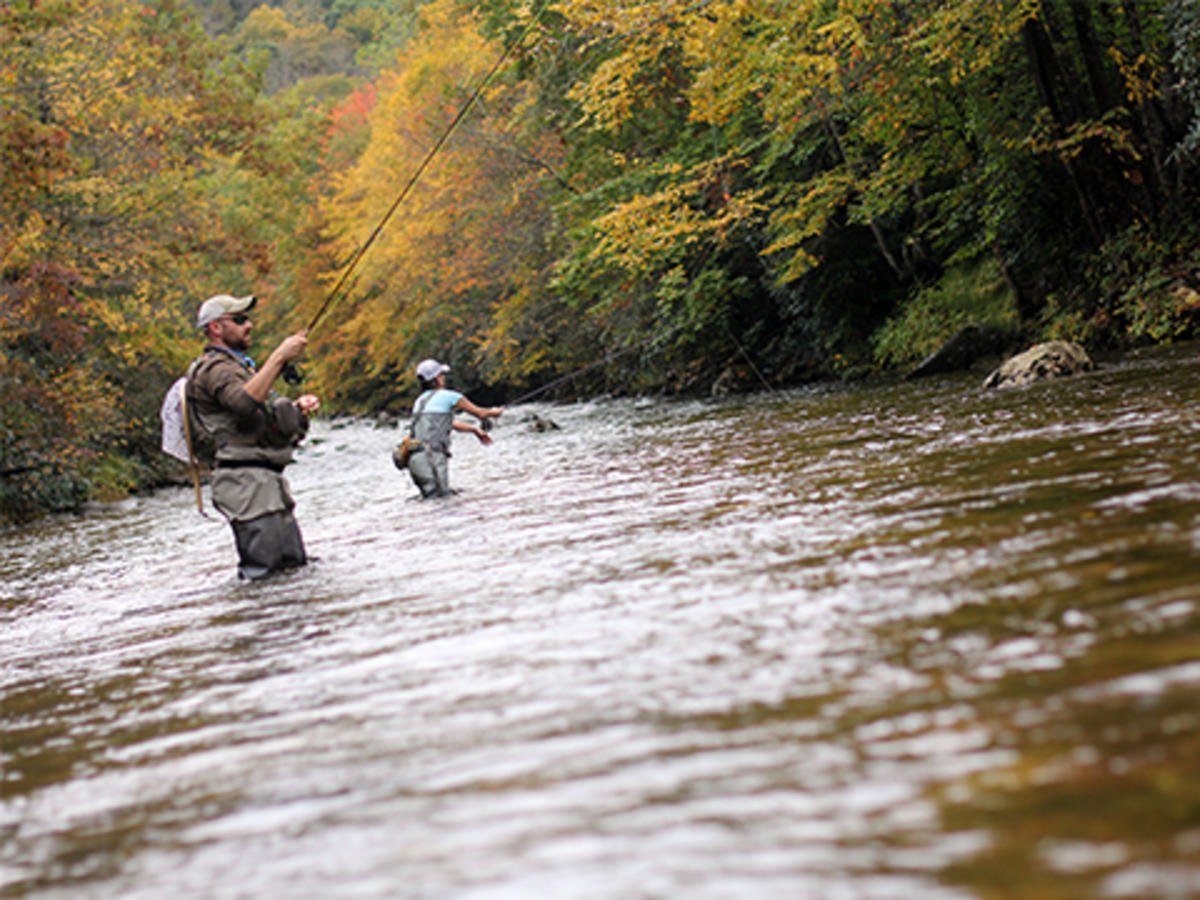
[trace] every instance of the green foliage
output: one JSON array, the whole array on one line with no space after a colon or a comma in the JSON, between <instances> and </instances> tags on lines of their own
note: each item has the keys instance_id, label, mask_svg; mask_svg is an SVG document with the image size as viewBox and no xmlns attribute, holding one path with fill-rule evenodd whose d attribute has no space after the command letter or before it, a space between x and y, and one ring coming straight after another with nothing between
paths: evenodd
<instances>
[{"instance_id":1,"label":"green foliage","mask_svg":"<svg viewBox=\"0 0 1200 900\"><path fill-rule=\"evenodd\" d=\"M101 502L109 502L121 499L136 491L144 476L142 464L135 458L122 453L106 452L88 461L80 467L80 474L86 483L88 497Z\"/></svg>"},{"instance_id":2,"label":"green foliage","mask_svg":"<svg viewBox=\"0 0 1200 900\"><path fill-rule=\"evenodd\" d=\"M91 494L91 484L72 466L47 462L37 466L8 466L0 471L0 522L25 522L49 512L73 511L79 509ZM10 459L4 447L0 447L0 464L6 464Z\"/></svg>"},{"instance_id":3,"label":"green foliage","mask_svg":"<svg viewBox=\"0 0 1200 900\"><path fill-rule=\"evenodd\" d=\"M1019 325L1016 305L1011 288L1004 279L994 258L985 258L951 268L934 284L917 292L904 302L900 310L875 332L872 339L876 361L885 367L902 366L918 361L936 350L961 328L970 324L990 325L1005 331L1014 331Z\"/></svg>"},{"instance_id":4,"label":"green foliage","mask_svg":"<svg viewBox=\"0 0 1200 900\"><path fill-rule=\"evenodd\" d=\"M1170 62L1179 79L1177 85L1180 100L1190 108L1190 125L1174 151L1176 158L1184 158L1200 149L1200 8L1190 0L1173 0L1167 6L1170 35Z\"/></svg>"},{"instance_id":5,"label":"green foliage","mask_svg":"<svg viewBox=\"0 0 1200 900\"><path fill-rule=\"evenodd\" d=\"M311 77L358 73L354 59L362 37L370 40L374 33L357 26L353 33L339 27L329 28L321 21L309 16L299 7L284 8L264 5L254 9L233 34L232 47L235 53L251 58L266 58L264 86L269 93L279 92Z\"/></svg>"},{"instance_id":6,"label":"green foliage","mask_svg":"<svg viewBox=\"0 0 1200 900\"><path fill-rule=\"evenodd\" d=\"M1103 299L1100 303L1077 304L1075 318L1084 334L1097 343L1111 330L1110 320L1120 324L1118 334L1137 343L1162 342L1192 338L1200 335L1200 252L1195 227L1183 228L1137 224L1106 243L1091 261L1088 280Z\"/></svg>"}]
</instances>

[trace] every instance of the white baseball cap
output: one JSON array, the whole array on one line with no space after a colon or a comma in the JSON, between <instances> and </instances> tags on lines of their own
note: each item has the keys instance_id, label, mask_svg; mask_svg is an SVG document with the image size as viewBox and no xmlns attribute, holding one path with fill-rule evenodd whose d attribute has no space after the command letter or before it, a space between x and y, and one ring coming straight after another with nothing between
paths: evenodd
<instances>
[{"instance_id":1,"label":"white baseball cap","mask_svg":"<svg viewBox=\"0 0 1200 900\"><path fill-rule=\"evenodd\" d=\"M417 366L416 373L419 379L427 382L431 382L440 375L446 372L450 371L450 366L441 363L434 359L425 359Z\"/></svg>"},{"instance_id":2,"label":"white baseball cap","mask_svg":"<svg viewBox=\"0 0 1200 900\"><path fill-rule=\"evenodd\" d=\"M226 294L219 294L208 299L201 304L197 316L197 326L203 330L209 323L217 320L226 315L245 312L253 307L257 298L253 295L238 297Z\"/></svg>"}]
</instances>

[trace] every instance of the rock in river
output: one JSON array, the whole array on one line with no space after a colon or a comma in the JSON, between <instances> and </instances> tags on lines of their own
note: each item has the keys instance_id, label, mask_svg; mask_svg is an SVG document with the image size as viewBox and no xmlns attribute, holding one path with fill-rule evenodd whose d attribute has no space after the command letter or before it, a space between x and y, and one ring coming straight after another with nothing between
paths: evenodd
<instances>
[{"instance_id":1,"label":"rock in river","mask_svg":"<svg viewBox=\"0 0 1200 900\"><path fill-rule=\"evenodd\" d=\"M1094 364L1084 349L1073 342L1057 340L1038 344L1020 354L1009 359L987 377L982 385L985 389L997 387L1023 385L1045 379L1063 377L1093 370Z\"/></svg>"}]
</instances>

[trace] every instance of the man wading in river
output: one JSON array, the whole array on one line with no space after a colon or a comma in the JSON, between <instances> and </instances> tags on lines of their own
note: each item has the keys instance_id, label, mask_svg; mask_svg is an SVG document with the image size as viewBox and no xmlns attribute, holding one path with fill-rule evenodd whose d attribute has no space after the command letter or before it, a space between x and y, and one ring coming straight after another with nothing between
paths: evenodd
<instances>
[{"instance_id":1,"label":"man wading in river","mask_svg":"<svg viewBox=\"0 0 1200 900\"><path fill-rule=\"evenodd\" d=\"M208 342L203 355L189 368L186 386L188 404L198 426L215 441L215 462L211 485L213 505L231 521L239 558L238 575L246 579L259 579L277 570L303 565L307 560L302 538L292 513L294 503L282 472L293 459L294 448L307 432L307 417L319 408L319 398L308 393L293 401L275 395L271 388L287 364L300 357L308 341L304 331L282 340L259 369L247 352L252 324L248 314L256 302L255 296L216 295L199 307L197 322Z\"/></svg>"}]
</instances>

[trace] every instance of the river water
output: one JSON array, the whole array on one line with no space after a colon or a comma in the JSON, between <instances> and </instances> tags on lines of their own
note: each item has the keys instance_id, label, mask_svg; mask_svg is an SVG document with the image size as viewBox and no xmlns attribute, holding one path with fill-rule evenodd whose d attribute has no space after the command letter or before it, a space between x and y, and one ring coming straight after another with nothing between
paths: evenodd
<instances>
[{"instance_id":1,"label":"river water","mask_svg":"<svg viewBox=\"0 0 1200 900\"><path fill-rule=\"evenodd\" d=\"M694 898L1185 897L1200 892L1200 351L1195 345L1131 355L1088 375L1024 389L982 393L978 375L862 387L823 387L709 401L614 400L509 409L487 448L460 434L450 472L458 497L423 504L389 461L397 430L319 422L290 476L313 565L254 585L237 582L229 527L196 514L190 490L172 490L0 533L0 689L3 705L0 799L0 892L27 897ZM539 433L523 421L532 410L562 427Z\"/></svg>"}]
</instances>

